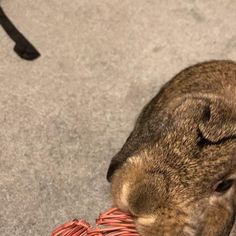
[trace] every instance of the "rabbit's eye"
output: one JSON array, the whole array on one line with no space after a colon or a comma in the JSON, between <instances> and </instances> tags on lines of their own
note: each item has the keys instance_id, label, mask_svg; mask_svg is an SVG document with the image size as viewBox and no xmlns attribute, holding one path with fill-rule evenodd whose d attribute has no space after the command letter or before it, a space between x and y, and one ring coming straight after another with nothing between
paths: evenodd
<instances>
[{"instance_id":1,"label":"rabbit's eye","mask_svg":"<svg viewBox=\"0 0 236 236\"><path fill-rule=\"evenodd\" d=\"M224 181L223 181L220 183L218 185L215 190L215 191L219 193L223 193L230 189L233 184L234 180L233 182L233 179L229 179Z\"/></svg>"}]
</instances>

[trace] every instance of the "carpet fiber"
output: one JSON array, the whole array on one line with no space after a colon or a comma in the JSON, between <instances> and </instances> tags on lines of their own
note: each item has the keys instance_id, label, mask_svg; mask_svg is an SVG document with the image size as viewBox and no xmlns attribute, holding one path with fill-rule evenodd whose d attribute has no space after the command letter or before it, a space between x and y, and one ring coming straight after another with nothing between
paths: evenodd
<instances>
[{"instance_id":1,"label":"carpet fiber","mask_svg":"<svg viewBox=\"0 0 236 236\"><path fill-rule=\"evenodd\" d=\"M18 0L12 1L2 0L1 5L17 27L40 52L43 56L32 62L22 60L13 51L13 43L0 26L0 207L0 235L15 235L46 236L60 223L80 216L92 222L97 215L111 206L111 198L108 184L105 178L107 168L111 158L121 147L132 128L137 115L145 103L156 94L160 87L181 69L197 62L212 59L229 59L236 60L236 2L231 0L116 0L99 0L95 1L81 0L73 1L59 0Z\"/></svg>"}]
</instances>

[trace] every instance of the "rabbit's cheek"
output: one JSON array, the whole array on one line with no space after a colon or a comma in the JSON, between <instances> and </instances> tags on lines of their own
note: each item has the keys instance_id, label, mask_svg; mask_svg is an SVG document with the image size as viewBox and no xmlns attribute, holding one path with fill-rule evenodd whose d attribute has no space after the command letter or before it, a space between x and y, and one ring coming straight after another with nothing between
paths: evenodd
<instances>
[{"instance_id":1,"label":"rabbit's cheek","mask_svg":"<svg viewBox=\"0 0 236 236\"><path fill-rule=\"evenodd\" d=\"M213 209L209 210L205 223L204 229L202 235L216 236L229 235L232 229L235 217L233 212L229 212L229 211L223 209L217 208L218 209Z\"/></svg>"},{"instance_id":2,"label":"rabbit's cheek","mask_svg":"<svg viewBox=\"0 0 236 236\"><path fill-rule=\"evenodd\" d=\"M232 229L235 217L235 187L232 187L227 193L221 196L212 196L209 200L209 208L206 210L204 230L202 235L217 236L225 235L229 235Z\"/></svg>"}]
</instances>

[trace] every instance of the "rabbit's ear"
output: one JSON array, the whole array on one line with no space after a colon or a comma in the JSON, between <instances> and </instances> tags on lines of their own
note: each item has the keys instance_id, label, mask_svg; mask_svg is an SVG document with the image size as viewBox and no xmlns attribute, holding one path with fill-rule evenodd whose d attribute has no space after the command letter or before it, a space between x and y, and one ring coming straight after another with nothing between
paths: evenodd
<instances>
[{"instance_id":1,"label":"rabbit's ear","mask_svg":"<svg viewBox=\"0 0 236 236\"><path fill-rule=\"evenodd\" d=\"M228 104L230 103L223 102L222 100L218 100L205 106L204 106L202 118L202 122L200 122L199 126L199 130L201 134L205 139L214 144L215 143L220 143L229 139L236 139L236 106L232 103Z\"/></svg>"}]
</instances>

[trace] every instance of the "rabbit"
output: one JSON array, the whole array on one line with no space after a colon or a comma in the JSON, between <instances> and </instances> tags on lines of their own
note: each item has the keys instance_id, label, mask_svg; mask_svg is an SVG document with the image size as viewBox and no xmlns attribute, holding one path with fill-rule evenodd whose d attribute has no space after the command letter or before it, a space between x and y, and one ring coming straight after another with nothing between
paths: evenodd
<instances>
[{"instance_id":1,"label":"rabbit","mask_svg":"<svg viewBox=\"0 0 236 236\"><path fill-rule=\"evenodd\" d=\"M189 67L179 73L162 87L158 94L144 107L135 124L132 132L121 149L112 159L107 174L107 178L111 183L111 192L114 205L124 211L131 213L134 217L137 230L141 236L236 236L236 223L235 219L236 211L236 63L228 60L216 60L200 63Z\"/></svg>"}]
</instances>

